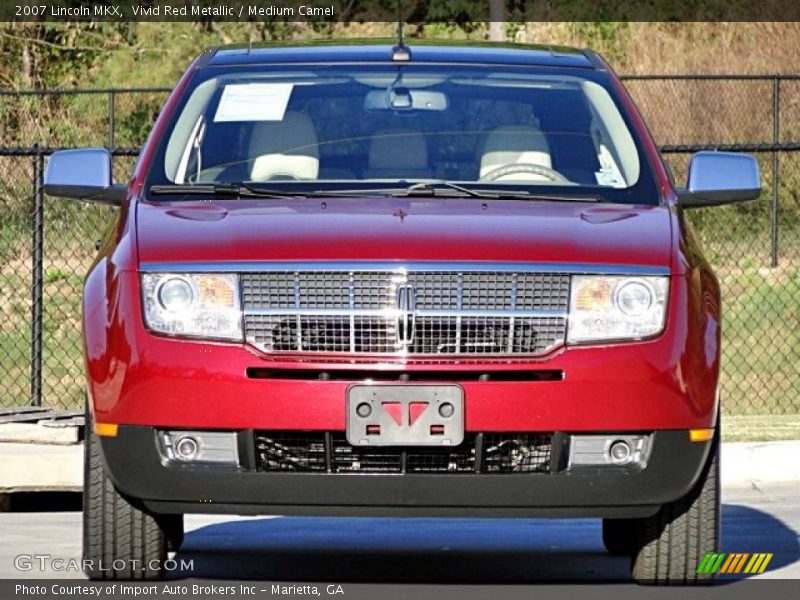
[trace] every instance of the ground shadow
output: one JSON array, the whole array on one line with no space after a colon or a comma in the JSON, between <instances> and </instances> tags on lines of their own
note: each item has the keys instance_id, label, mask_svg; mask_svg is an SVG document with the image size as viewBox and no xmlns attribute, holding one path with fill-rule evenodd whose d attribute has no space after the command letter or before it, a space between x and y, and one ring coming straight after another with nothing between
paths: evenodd
<instances>
[{"instance_id":1,"label":"ground shadow","mask_svg":"<svg viewBox=\"0 0 800 600\"><path fill-rule=\"evenodd\" d=\"M752 553L763 552L774 554L767 568L771 571L794 564L800 560L800 544L798 540L798 533L782 521L767 513L747 506L726 503L723 507L723 521L721 547L722 552ZM733 577L748 577L741 573Z\"/></svg>"},{"instance_id":2,"label":"ground shadow","mask_svg":"<svg viewBox=\"0 0 800 600\"><path fill-rule=\"evenodd\" d=\"M221 578L297 581L456 583L591 582L629 582L629 559L608 555L602 545L600 521L596 520L392 519L293 518L255 519L210 525L188 533L178 558L193 559L194 570L190 573L173 573L178 577ZM775 552L770 569L791 564L799 558L797 533L769 514L740 505L723 505L723 552Z\"/></svg>"}]
</instances>

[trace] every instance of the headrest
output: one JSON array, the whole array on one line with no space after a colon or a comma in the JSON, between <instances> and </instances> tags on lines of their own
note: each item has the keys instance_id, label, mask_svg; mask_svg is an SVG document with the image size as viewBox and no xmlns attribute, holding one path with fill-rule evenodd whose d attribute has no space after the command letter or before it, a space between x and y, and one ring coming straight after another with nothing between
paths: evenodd
<instances>
[{"instance_id":1,"label":"headrest","mask_svg":"<svg viewBox=\"0 0 800 600\"><path fill-rule=\"evenodd\" d=\"M307 114L298 112L286 112L282 121L263 121L255 123L250 140L250 156L252 160L251 181L262 181L272 178L277 179L282 178L308 180L318 179L319 170L319 151L317 134L313 123Z\"/></svg>"}]
</instances>

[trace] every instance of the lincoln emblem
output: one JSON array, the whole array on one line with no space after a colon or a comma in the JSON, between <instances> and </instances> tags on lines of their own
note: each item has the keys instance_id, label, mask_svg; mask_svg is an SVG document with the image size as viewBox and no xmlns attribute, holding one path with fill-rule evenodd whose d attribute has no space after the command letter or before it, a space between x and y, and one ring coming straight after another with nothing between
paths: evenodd
<instances>
[{"instance_id":1,"label":"lincoln emblem","mask_svg":"<svg viewBox=\"0 0 800 600\"><path fill-rule=\"evenodd\" d=\"M398 343L404 346L411 344L413 340L415 318L416 298L416 293L415 286L411 283L406 282L398 285L397 292L397 305L398 311L396 331L397 339Z\"/></svg>"}]
</instances>

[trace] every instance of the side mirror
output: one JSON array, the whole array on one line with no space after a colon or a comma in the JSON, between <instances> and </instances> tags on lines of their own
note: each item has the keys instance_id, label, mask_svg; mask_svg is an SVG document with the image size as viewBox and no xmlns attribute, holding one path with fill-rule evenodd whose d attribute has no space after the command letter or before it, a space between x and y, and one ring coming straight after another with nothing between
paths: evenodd
<instances>
[{"instance_id":1,"label":"side mirror","mask_svg":"<svg viewBox=\"0 0 800 600\"><path fill-rule=\"evenodd\" d=\"M47 195L84 200L91 202L115 205L121 204L125 197L127 189L125 185L113 183L112 172L112 157L106 148L88 148L84 149L55 151L48 160L44 178L44 191Z\"/></svg>"},{"instance_id":2,"label":"side mirror","mask_svg":"<svg viewBox=\"0 0 800 600\"><path fill-rule=\"evenodd\" d=\"M755 158L749 154L703 151L693 155L689 168L687 188L678 191L680 205L686 208L722 205L758 199L761 192L759 167Z\"/></svg>"}]
</instances>

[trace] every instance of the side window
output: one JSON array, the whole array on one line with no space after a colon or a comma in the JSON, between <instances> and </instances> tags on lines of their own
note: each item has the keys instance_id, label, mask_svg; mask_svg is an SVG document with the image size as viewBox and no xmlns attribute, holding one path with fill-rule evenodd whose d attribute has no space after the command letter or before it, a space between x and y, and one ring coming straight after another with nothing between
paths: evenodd
<instances>
[{"instance_id":1,"label":"side window","mask_svg":"<svg viewBox=\"0 0 800 600\"><path fill-rule=\"evenodd\" d=\"M594 122L593 132L595 136L600 168L597 175L597 184L613 187L626 187L634 184L639 180L640 166L636 146L626 125L608 93L600 86L592 82L585 81L580 84L587 98Z\"/></svg>"},{"instance_id":2,"label":"side window","mask_svg":"<svg viewBox=\"0 0 800 600\"><path fill-rule=\"evenodd\" d=\"M217 85L217 79L212 79L199 85L193 92L174 127L167 145L164 164L166 177L171 181L176 182L182 181L188 164L191 143L196 139L205 118L204 114ZM184 171L179 176L180 168Z\"/></svg>"}]
</instances>

